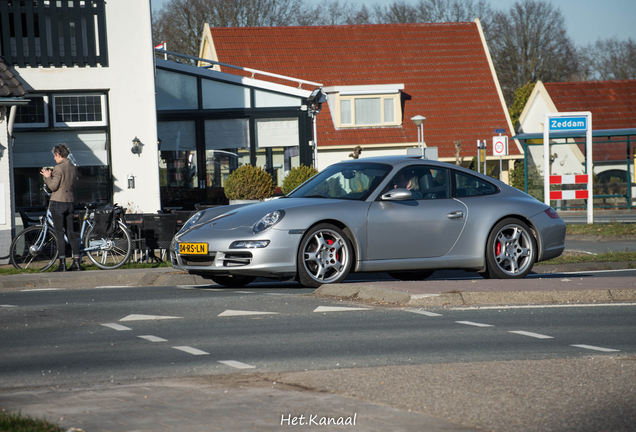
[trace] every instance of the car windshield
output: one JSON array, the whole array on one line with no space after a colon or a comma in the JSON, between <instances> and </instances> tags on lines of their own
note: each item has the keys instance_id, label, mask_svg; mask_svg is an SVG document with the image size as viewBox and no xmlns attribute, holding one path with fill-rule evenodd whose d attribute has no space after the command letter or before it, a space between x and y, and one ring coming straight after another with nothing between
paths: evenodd
<instances>
[{"instance_id":1,"label":"car windshield","mask_svg":"<svg viewBox=\"0 0 636 432\"><path fill-rule=\"evenodd\" d=\"M332 165L325 169L289 194L288 197L297 198L324 198L354 200L365 200L392 169L390 165L374 163L344 163Z\"/></svg>"}]
</instances>

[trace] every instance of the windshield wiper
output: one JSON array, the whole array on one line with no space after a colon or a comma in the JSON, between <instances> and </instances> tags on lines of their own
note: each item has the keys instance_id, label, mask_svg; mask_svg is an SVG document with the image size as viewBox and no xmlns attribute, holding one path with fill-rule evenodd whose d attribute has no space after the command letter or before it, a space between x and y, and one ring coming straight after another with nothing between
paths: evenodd
<instances>
[{"instance_id":1,"label":"windshield wiper","mask_svg":"<svg viewBox=\"0 0 636 432\"><path fill-rule=\"evenodd\" d=\"M321 195L306 195L302 198L320 198L329 199L332 197L328 197Z\"/></svg>"}]
</instances>

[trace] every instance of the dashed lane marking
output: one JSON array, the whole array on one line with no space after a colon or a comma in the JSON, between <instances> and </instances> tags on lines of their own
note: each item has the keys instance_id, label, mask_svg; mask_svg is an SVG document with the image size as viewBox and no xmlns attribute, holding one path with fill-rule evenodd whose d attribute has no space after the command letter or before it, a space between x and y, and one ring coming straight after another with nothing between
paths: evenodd
<instances>
[{"instance_id":1,"label":"dashed lane marking","mask_svg":"<svg viewBox=\"0 0 636 432\"><path fill-rule=\"evenodd\" d=\"M150 335L142 335L137 337L147 340L151 342L166 342L167 340L162 338Z\"/></svg>"},{"instance_id":2,"label":"dashed lane marking","mask_svg":"<svg viewBox=\"0 0 636 432\"><path fill-rule=\"evenodd\" d=\"M0 305L0 308L16 308L19 306L11 305Z\"/></svg>"},{"instance_id":3,"label":"dashed lane marking","mask_svg":"<svg viewBox=\"0 0 636 432\"><path fill-rule=\"evenodd\" d=\"M131 331L132 329L128 327L119 324L113 323L108 323L100 325L111 328L118 331Z\"/></svg>"},{"instance_id":4,"label":"dashed lane marking","mask_svg":"<svg viewBox=\"0 0 636 432\"><path fill-rule=\"evenodd\" d=\"M604 352L617 352L621 350L606 348L593 346L589 345L581 344L574 344L570 346L586 349L599 351Z\"/></svg>"},{"instance_id":5,"label":"dashed lane marking","mask_svg":"<svg viewBox=\"0 0 636 432\"><path fill-rule=\"evenodd\" d=\"M255 368L255 366L236 361L232 360L227 360L223 361L218 362L235 368L242 369L246 369Z\"/></svg>"},{"instance_id":6,"label":"dashed lane marking","mask_svg":"<svg viewBox=\"0 0 636 432\"><path fill-rule=\"evenodd\" d=\"M456 323L457 323L474 326L479 327L492 327L493 325L486 324L473 322L469 321L456 321Z\"/></svg>"},{"instance_id":7,"label":"dashed lane marking","mask_svg":"<svg viewBox=\"0 0 636 432\"><path fill-rule=\"evenodd\" d=\"M180 319L183 317L167 316L148 315L136 314L131 314L119 320L120 321L131 321L150 320L154 320L175 319Z\"/></svg>"},{"instance_id":8,"label":"dashed lane marking","mask_svg":"<svg viewBox=\"0 0 636 432\"><path fill-rule=\"evenodd\" d=\"M553 338L553 337L536 333L524 331L509 331L509 333L513 333L517 334L536 338L541 339L549 339Z\"/></svg>"},{"instance_id":9,"label":"dashed lane marking","mask_svg":"<svg viewBox=\"0 0 636 432\"><path fill-rule=\"evenodd\" d=\"M434 317L438 316L442 316L444 315L432 312L420 310L407 309L406 311L408 312L425 315L426 316Z\"/></svg>"},{"instance_id":10,"label":"dashed lane marking","mask_svg":"<svg viewBox=\"0 0 636 432\"><path fill-rule=\"evenodd\" d=\"M219 317L238 316L257 315L278 314L280 313L275 312L271 312L251 311L231 310L227 310L218 315Z\"/></svg>"},{"instance_id":11,"label":"dashed lane marking","mask_svg":"<svg viewBox=\"0 0 636 432\"><path fill-rule=\"evenodd\" d=\"M209 355L209 353L192 347L186 346L176 346L172 348L194 355Z\"/></svg>"},{"instance_id":12,"label":"dashed lane marking","mask_svg":"<svg viewBox=\"0 0 636 432\"><path fill-rule=\"evenodd\" d=\"M62 288L34 288L32 289L25 289L20 291L23 292L30 292L47 291L55 291L62 290Z\"/></svg>"},{"instance_id":13,"label":"dashed lane marking","mask_svg":"<svg viewBox=\"0 0 636 432\"><path fill-rule=\"evenodd\" d=\"M329 312L350 311L359 311L370 310L373 308L367 308L345 307L335 307L323 306L319 306L312 312Z\"/></svg>"}]
</instances>

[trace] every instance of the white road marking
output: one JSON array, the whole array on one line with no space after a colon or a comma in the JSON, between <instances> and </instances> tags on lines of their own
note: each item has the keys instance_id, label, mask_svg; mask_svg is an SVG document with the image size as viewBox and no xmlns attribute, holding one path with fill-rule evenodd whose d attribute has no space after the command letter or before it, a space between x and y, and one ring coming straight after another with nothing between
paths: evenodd
<instances>
[{"instance_id":1,"label":"white road marking","mask_svg":"<svg viewBox=\"0 0 636 432\"><path fill-rule=\"evenodd\" d=\"M175 286L179 289L188 290L196 290L194 289L205 291L227 291L224 289L202 288L197 288L200 287L205 287L209 286L209 284L206 284L202 285L181 285Z\"/></svg>"},{"instance_id":2,"label":"white road marking","mask_svg":"<svg viewBox=\"0 0 636 432\"><path fill-rule=\"evenodd\" d=\"M227 360L225 361L220 361L218 362L235 368L241 369L244 369L255 368L255 366L236 361L232 360Z\"/></svg>"},{"instance_id":3,"label":"white road marking","mask_svg":"<svg viewBox=\"0 0 636 432\"><path fill-rule=\"evenodd\" d=\"M255 292L247 291L233 291L231 292L238 293L251 294Z\"/></svg>"},{"instance_id":4,"label":"white road marking","mask_svg":"<svg viewBox=\"0 0 636 432\"><path fill-rule=\"evenodd\" d=\"M210 354L206 352L192 347L186 346L175 346L174 349L180 350L193 355L208 355Z\"/></svg>"},{"instance_id":5,"label":"white road marking","mask_svg":"<svg viewBox=\"0 0 636 432\"><path fill-rule=\"evenodd\" d=\"M118 331L128 331L132 330L132 329L119 324L113 323L109 323L100 325L111 328Z\"/></svg>"},{"instance_id":6,"label":"white road marking","mask_svg":"<svg viewBox=\"0 0 636 432\"><path fill-rule=\"evenodd\" d=\"M617 352L621 350L592 346L583 344L574 344L570 346L586 349L599 351L606 352Z\"/></svg>"},{"instance_id":7,"label":"white road marking","mask_svg":"<svg viewBox=\"0 0 636 432\"><path fill-rule=\"evenodd\" d=\"M0 308L16 308L19 306L11 305L0 305Z\"/></svg>"},{"instance_id":8,"label":"white road marking","mask_svg":"<svg viewBox=\"0 0 636 432\"><path fill-rule=\"evenodd\" d=\"M147 315L135 314L131 314L119 320L120 321L131 321L150 320L154 320L175 319L180 319L183 317L165 316Z\"/></svg>"},{"instance_id":9,"label":"white road marking","mask_svg":"<svg viewBox=\"0 0 636 432\"><path fill-rule=\"evenodd\" d=\"M531 337L532 337L540 339L549 339L553 338L553 337L536 333L524 331L510 331L508 332Z\"/></svg>"},{"instance_id":10,"label":"white road marking","mask_svg":"<svg viewBox=\"0 0 636 432\"><path fill-rule=\"evenodd\" d=\"M29 292L46 291L53 291L62 290L62 288L42 288L36 289L38 288L35 288L31 289L25 289L20 291L23 292Z\"/></svg>"},{"instance_id":11,"label":"white road marking","mask_svg":"<svg viewBox=\"0 0 636 432\"><path fill-rule=\"evenodd\" d=\"M597 307L620 306L636 306L636 303L626 303L619 302L615 303L598 303L588 304L584 303L580 304L554 304L532 305L520 305L498 306L483 306L461 307L453 307L452 310L483 310L506 309L530 309L553 308L562 308L585 307Z\"/></svg>"},{"instance_id":12,"label":"white road marking","mask_svg":"<svg viewBox=\"0 0 636 432\"><path fill-rule=\"evenodd\" d=\"M432 317L438 316L442 316L444 315L432 312L420 310L407 309L407 310L405 311Z\"/></svg>"},{"instance_id":13,"label":"white road marking","mask_svg":"<svg viewBox=\"0 0 636 432\"><path fill-rule=\"evenodd\" d=\"M493 325L478 323L473 322L469 321L456 321L456 323L457 323L474 326L479 327L492 327Z\"/></svg>"},{"instance_id":14,"label":"white road marking","mask_svg":"<svg viewBox=\"0 0 636 432\"><path fill-rule=\"evenodd\" d=\"M121 285L119 286L98 286L94 288L99 289L103 289L120 288L128 288L132 286L128 285Z\"/></svg>"},{"instance_id":15,"label":"white road marking","mask_svg":"<svg viewBox=\"0 0 636 432\"><path fill-rule=\"evenodd\" d=\"M231 316L236 316L257 315L278 314L280 313L275 312L271 312L251 311L230 310L226 310L217 316L222 317Z\"/></svg>"},{"instance_id":16,"label":"white road marking","mask_svg":"<svg viewBox=\"0 0 636 432\"><path fill-rule=\"evenodd\" d=\"M162 338L150 335L143 335L137 337L153 342L166 342L167 340Z\"/></svg>"},{"instance_id":17,"label":"white road marking","mask_svg":"<svg viewBox=\"0 0 636 432\"><path fill-rule=\"evenodd\" d=\"M359 311L370 310L373 308L368 308L346 307L337 307L321 306L316 308L313 312L329 312L350 311Z\"/></svg>"}]
</instances>

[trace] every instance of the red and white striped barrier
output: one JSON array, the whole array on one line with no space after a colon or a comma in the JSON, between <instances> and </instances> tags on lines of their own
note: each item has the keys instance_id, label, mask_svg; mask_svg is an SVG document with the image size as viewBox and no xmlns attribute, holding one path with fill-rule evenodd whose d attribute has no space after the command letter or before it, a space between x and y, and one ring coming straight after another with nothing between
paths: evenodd
<instances>
[{"instance_id":1,"label":"red and white striped barrier","mask_svg":"<svg viewBox=\"0 0 636 432\"><path fill-rule=\"evenodd\" d=\"M588 175L552 175L548 177L550 185L557 184L586 184L588 181ZM554 200L587 199L589 197L588 190L568 190L566 191L550 191L550 199Z\"/></svg>"}]
</instances>

